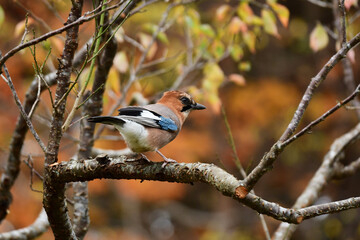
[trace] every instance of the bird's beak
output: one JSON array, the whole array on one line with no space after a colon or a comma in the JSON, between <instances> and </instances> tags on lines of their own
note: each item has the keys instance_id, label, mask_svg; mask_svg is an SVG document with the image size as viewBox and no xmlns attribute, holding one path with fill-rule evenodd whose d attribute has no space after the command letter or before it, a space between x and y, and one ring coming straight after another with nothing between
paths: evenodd
<instances>
[{"instance_id":1,"label":"bird's beak","mask_svg":"<svg viewBox=\"0 0 360 240\"><path fill-rule=\"evenodd\" d=\"M202 110L207 108L203 105L198 103L195 104L190 107L194 110Z\"/></svg>"}]
</instances>

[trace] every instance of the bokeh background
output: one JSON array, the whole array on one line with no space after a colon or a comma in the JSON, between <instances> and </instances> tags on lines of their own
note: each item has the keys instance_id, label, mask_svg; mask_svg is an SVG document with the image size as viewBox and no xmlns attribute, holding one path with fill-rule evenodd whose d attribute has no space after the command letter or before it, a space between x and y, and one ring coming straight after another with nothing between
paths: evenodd
<instances>
[{"instance_id":1,"label":"bokeh background","mask_svg":"<svg viewBox=\"0 0 360 240\"><path fill-rule=\"evenodd\" d=\"M256 37L256 51L245 51L241 59L242 67L229 56L218 63L225 77L217 89L219 100L215 102L195 90L190 89L197 100L209 108L205 111L192 112L178 137L161 150L165 155L180 162L201 162L212 163L241 178L234 161L234 154L229 143L229 138L219 106L221 101L231 127L239 159L247 171L256 165L263 155L280 136L289 122L309 82L335 52L335 40L329 37L329 42L324 49L315 52L309 45L309 36L318 22L333 29L333 14L331 9L319 7L305 0L279 2L290 11L289 26L285 27L278 23L278 37L263 33ZM192 185L147 181L123 180L119 181L103 179L89 182L91 227L85 239L265 239L257 213L233 200L220 194L210 186L200 183ZM342 108L308 134L290 145L281 155L270 172L264 176L255 188L256 193L267 200L277 202L284 207L291 207L319 166L334 139L352 128L358 120L354 111ZM7 217L0 226L0 232L27 226L35 220L42 206L42 194L30 189L42 190L42 182L35 176L31 179L30 168L23 164L20 174L12 190L14 199ZM360 212L356 209L336 214L318 217L302 223L292 239L360 239ZM344 84L341 64L337 65L330 73L313 98L300 127L315 119L348 95ZM0 49L4 54L20 42L24 28L25 10L13 1L0 0L0 5L5 13L5 20L0 27ZM8 146L19 114L9 89L4 81L0 81L0 166L2 170L7 160ZM172 69L165 73L138 81L127 94L126 103L130 102L134 92L141 92L145 98L152 100L168 87L175 78L177 70L171 68L178 59L167 61L159 67ZM22 101L29 85L34 77L33 58L29 50L25 49L8 60L7 64L17 91ZM138 34L146 34L146 24L158 22L166 8L167 3L158 3L131 17L123 26L122 31L135 39L143 38ZM346 179L329 183L318 203L358 196L360 175L356 174ZM105 99L104 113L108 112L111 106L121 95L121 90L128 77L123 55L119 55L117 67L113 67L109 77ZM184 40L177 28L173 27L166 32L167 42L157 41L153 59L160 56L168 50L170 56L184 51ZM216 12L221 5L237 6L237 1L203 1L191 6L197 11L202 22L217 25ZM53 51L43 73L51 72L57 65L57 57L61 55L64 33L37 47L37 58L44 59L50 45ZM33 121L42 138L46 142L51 114L48 93L44 93ZM54 30L63 24L42 1L18 1L41 18ZM31 155L34 161L34 168L41 174L44 160L40 149L29 133L23 151L24 161ZM121 140L109 140L109 136L118 136L117 132L109 127L95 144L97 148L120 149L126 147ZM72 138L65 136L62 141L59 159L65 162L76 153L77 147ZM84 44L94 33L94 22L81 25L80 45ZM48 1L57 8L62 18L66 19L71 1ZM119 42L119 51L138 59L139 53L126 42ZM360 155L359 144L346 149L345 163L355 159ZM43 25L33 20L29 22L37 36L46 31ZM356 62L359 50L355 48L355 61L352 66L357 83L360 72L359 66ZM266 217L270 233L276 229L280 222ZM79 127L75 123L67 134L76 139L79 134ZM201 89L201 81L206 73L199 73L192 84ZM240 82L227 80L232 73L243 77ZM157 161L161 161L157 154L149 153L147 158ZM52 239L50 230L39 239ZM360 25L353 24L351 31L356 33ZM91 5L88 0L85 9L90 11ZM261 10L252 6L256 15ZM68 106L72 103L74 95L69 98ZM357 12L353 6L348 13Z\"/></svg>"}]
</instances>

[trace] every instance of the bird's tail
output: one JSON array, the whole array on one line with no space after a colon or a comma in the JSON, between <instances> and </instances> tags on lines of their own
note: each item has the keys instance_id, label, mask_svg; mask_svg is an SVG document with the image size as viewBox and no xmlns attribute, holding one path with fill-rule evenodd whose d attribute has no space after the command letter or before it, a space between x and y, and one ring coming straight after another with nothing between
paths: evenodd
<instances>
[{"instance_id":1,"label":"bird's tail","mask_svg":"<svg viewBox=\"0 0 360 240\"><path fill-rule=\"evenodd\" d=\"M110 116L93 116L95 117L90 117L86 120L89 122L99 123L113 125L122 125L126 122L125 121L119 118Z\"/></svg>"}]
</instances>

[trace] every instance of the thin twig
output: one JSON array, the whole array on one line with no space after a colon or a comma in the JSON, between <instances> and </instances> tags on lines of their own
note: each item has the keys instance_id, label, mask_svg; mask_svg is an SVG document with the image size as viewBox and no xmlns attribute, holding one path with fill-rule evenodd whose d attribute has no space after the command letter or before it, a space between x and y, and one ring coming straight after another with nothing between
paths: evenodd
<instances>
[{"instance_id":1,"label":"thin twig","mask_svg":"<svg viewBox=\"0 0 360 240\"><path fill-rule=\"evenodd\" d=\"M235 142L233 137L231 128L227 118L226 112L224 106L222 106L221 109L223 118L227 131L229 139L229 143L232 149L234 158L235 159L235 163L239 170L243 178L246 178L247 175L242 165L237 152ZM267 224L263 215L261 214L259 214L260 221L262 225L265 235L267 240L270 240L271 238L269 230ZM255 191L253 190L252 189L251 193L255 194Z\"/></svg>"},{"instance_id":2,"label":"thin twig","mask_svg":"<svg viewBox=\"0 0 360 240\"><path fill-rule=\"evenodd\" d=\"M282 143L281 147L285 147L286 146L301 136L308 132L315 126L321 122L323 121L337 110L354 99L355 97L359 95L360 91L360 85L358 85L358 86L352 94L345 99L341 101L317 119L313 121L296 134Z\"/></svg>"},{"instance_id":3,"label":"thin twig","mask_svg":"<svg viewBox=\"0 0 360 240\"><path fill-rule=\"evenodd\" d=\"M44 144L41 140L39 136L33 126L31 121L25 111L18 96L7 68L5 64L3 66L4 72L6 77L4 77L1 73L1 76L8 85L9 86L15 100L15 102L19 109L21 114L25 120L30 131L33 135L36 140L44 153L46 152L46 148ZM1 51L0 53L0 58L1 56Z\"/></svg>"},{"instance_id":4,"label":"thin twig","mask_svg":"<svg viewBox=\"0 0 360 240\"><path fill-rule=\"evenodd\" d=\"M89 12L87 12L82 16L75 21L67 24L65 26L55 30L47 33L39 37L26 42L17 46L13 48L5 54L4 55L0 60L0 67L12 56L16 53L25 48L41 42L55 35L60 34L65 31L77 25L80 25L86 22L90 21L103 13L119 7L122 3L122 1L118 3L98 12L95 12L99 9L95 9Z\"/></svg>"},{"instance_id":5,"label":"thin twig","mask_svg":"<svg viewBox=\"0 0 360 240\"><path fill-rule=\"evenodd\" d=\"M349 41L335 54L331 58L318 73L315 77L313 77L305 92L291 121L281 137L280 137L279 141L282 142L286 141L294 132L298 126L313 95L315 91L330 71L341 59L345 58L348 51L357 45L360 41L360 33L357 33L355 37L354 37Z\"/></svg>"}]
</instances>

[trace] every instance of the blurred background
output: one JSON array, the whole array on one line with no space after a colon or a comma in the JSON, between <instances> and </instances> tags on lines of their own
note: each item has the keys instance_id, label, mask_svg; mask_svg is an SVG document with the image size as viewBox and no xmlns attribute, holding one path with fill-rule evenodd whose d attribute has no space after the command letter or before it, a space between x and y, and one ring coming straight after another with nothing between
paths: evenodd
<instances>
[{"instance_id":1,"label":"blurred background","mask_svg":"<svg viewBox=\"0 0 360 240\"><path fill-rule=\"evenodd\" d=\"M247 172L254 167L286 128L309 82L336 51L336 43L330 33L334 29L332 9L321 7L304 0L277 2L291 13L286 24L275 20L276 31L255 27L241 18L239 1L202 1L170 11L169 20L172 24L156 41L147 57L148 62L166 55L168 60L144 70L143 74L161 69L167 70L159 74L138 79L126 94L124 105L130 104L138 92L146 99L153 101L164 91L171 86L184 67L185 38L183 32L186 22L196 47L202 48L201 44L216 45L213 49L206 49L211 57L204 55L203 59L215 59L183 81L180 88L189 91L197 101L207 106L208 110L191 113L177 138L161 150L163 154L180 162L196 162L213 163L240 178L221 111L224 109L232 131L239 159ZM245 239L266 239L256 212L221 194L207 184L197 183L193 185L135 180L103 180L89 181L90 211L91 226L85 239ZM358 121L354 111L342 108L306 135L292 144L281 154L272 171L265 175L255 187L257 195L286 207L291 207L319 166L334 139L351 129ZM139 59L141 52L124 39L124 34L146 46L152 33L166 10L168 3L160 2L149 6L126 21L116 36L119 44L118 53L108 79L104 101L104 114L108 113L111 107L122 95L122 90L127 82L131 65ZM0 49L4 54L19 43L24 32L25 8L43 19L45 24L30 17L28 23L34 31L27 35L28 40L51 29L59 28L66 19L71 5L70 1L12 1L0 0L2 23L0 27ZM0 224L0 232L26 227L35 220L42 206L42 194L30 188L42 191L42 181L35 176L31 179L30 168L23 163L20 174L12 190L13 200L7 219ZM336 214L323 216L305 221L300 225L292 239L360 239L360 211L356 209ZM342 79L343 75L342 67L339 63L330 73L316 93L307 110L300 127L304 126L321 115L349 94ZM0 166L2 170L7 160L8 148L19 112L15 104L10 90L4 81L0 81ZM19 96L23 100L27 89L34 78L33 57L28 49L24 49L6 62ZM359 195L360 174L356 174L343 180L329 183L317 204ZM45 74L57 68L57 58L61 55L65 33L36 46L36 58L42 63L51 47L51 53L44 69ZM49 94L44 92L33 120L35 127L46 143L51 110ZM79 136L79 127L75 122L61 142L60 161L66 161L77 153L76 140ZM41 150L29 133L22 151L24 161L31 155L34 162L34 167L41 175L44 162ZM114 129L107 128L94 146L105 149L121 149L125 146ZM241 35L232 42L226 41L226 34L221 35L222 21L231 22L237 13L245 24L234 22L234 33ZM310 43L310 36L319 24L326 30L328 41L319 48ZM94 21L80 26L80 47L94 34ZM345 162L350 162L360 155L358 144L346 150ZM265 19L261 5L248 3L253 15ZM359 20L355 18L348 31L349 38L359 31ZM280 222L265 216L270 232L275 231ZM352 62L356 83L360 74L359 64ZM348 8L349 19L359 10L354 4ZM157 154L147 153L148 158L155 161L161 161ZM52 239L50 230L38 239ZM247 31L255 33L250 36L253 42L244 39ZM229 55L222 49L228 46L235 50ZM84 12L92 9L91 1L87 1ZM198 33L193 25L201 24L203 32ZM69 110L74 99L74 92L68 100ZM57 9L57 16L44 2ZM247 45L239 50L232 46L244 44ZM359 50L355 48L354 59L358 56ZM317 41L325 41L321 35Z\"/></svg>"}]
</instances>

